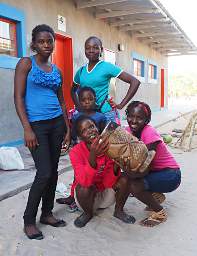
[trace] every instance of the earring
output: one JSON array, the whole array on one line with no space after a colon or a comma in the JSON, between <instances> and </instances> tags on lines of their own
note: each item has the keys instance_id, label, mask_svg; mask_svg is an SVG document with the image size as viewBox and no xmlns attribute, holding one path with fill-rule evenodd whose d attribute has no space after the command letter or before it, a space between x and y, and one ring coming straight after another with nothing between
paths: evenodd
<instances>
[{"instance_id":1,"label":"earring","mask_svg":"<svg viewBox=\"0 0 197 256\"><path fill-rule=\"evenodd\" d=\"M100 53L100 57L102 57L102 53Z\"/></svg>"}]
</instances>

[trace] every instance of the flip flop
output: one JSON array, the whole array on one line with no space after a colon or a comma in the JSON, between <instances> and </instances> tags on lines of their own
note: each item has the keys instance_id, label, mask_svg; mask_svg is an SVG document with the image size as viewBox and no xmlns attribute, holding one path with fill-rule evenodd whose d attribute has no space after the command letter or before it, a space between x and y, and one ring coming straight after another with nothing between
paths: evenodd
<instances>
[{"instance_id":1,"label":"flip flop","mask_svg":"<svg viewBox=\"0 0 197 256\"><path fill-rule=\"evenodd\" d=\"M30 235L28 235L25 229L25 227L23 230L25 234L29 239L34 240L32 239L37 240L42 240L44 237L41 231L37 233Z\"/></svg>"},{"instance_id":2,"label":"flip flop","mask_svg":"<svg viewBox=\"0 0 197 256\"><path fill-rule=\"evenodd\" d=\"M65 221L60 219L61 220L57 220L57 222L53 223L46 221L45 221L41 219L40 222L41 224L48 225L55 227L62 227L66 226L66 222Z\"/></svg>"},{"instance_id":3,"label":"flip flop","mask_svg":"<svg viewBox=\"0 0 197 256\"><path fill-rule=\"evenodd\" d=\"M70 205L74 202L74 198L70 198L72 197L70 196L66 198L60 198L56 199L56 202L59 204L63 204Z\"/></svg>"}]
</instances>

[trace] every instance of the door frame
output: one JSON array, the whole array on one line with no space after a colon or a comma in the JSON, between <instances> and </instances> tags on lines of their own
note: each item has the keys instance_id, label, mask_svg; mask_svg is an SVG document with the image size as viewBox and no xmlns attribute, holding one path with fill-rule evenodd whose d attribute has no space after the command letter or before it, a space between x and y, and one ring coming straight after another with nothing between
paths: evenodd
<instances>
[{"instance_id":1,"label":"door frame","mask_svg":"<svg viewBox=\"0 0 197 256\"><path fill-rule=\"evenodd\" d=\"M160 97L160 107L163 108L165 107L165 69L163 68L161 68L161 89L160 94L161 92Z\"/></svg>"},{"instance_id":2,"label":"door frame","mask_svg":"<svg viewBox=\"0 0 197 256\"><path fill-rule=\"evenodd\" d=\"M66 55L66 62L64 58L64 70L62 71L63 75L63 84L62 88L64 99L66 103L67 107L68 110L72 108L73 108L74 105L71 97L70 90L72 86L73 82L73 70L74 72L73 63L73 50L72 37L68 35L64 35L57 33L55 33L55 39L57 40L59 39L64 41L64 52Z\"/></svg>"}]
</instances>

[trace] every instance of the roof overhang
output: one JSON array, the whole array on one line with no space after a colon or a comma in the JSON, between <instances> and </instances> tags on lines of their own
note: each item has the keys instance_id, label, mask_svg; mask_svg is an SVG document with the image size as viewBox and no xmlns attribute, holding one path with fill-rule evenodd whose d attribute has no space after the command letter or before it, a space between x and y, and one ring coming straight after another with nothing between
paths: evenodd
<instances>
[{"instance_id":1,"label":"roof overhang","mask_svg":"<svg viewBox=\"0 0 197 256\"><path fill-rule=\"evenodd\" d=\"M108 23L112 26L117 28L127 33L148 45L157 51L163 54L168 56L181 55L190 55L197 54L197 48L192 42L174 19L168 12L161 3L157 0L85 0L75 0L76 5L78 9L87 8L94 14L96 19L102 19Z\"/></svg>"}]
</instances>

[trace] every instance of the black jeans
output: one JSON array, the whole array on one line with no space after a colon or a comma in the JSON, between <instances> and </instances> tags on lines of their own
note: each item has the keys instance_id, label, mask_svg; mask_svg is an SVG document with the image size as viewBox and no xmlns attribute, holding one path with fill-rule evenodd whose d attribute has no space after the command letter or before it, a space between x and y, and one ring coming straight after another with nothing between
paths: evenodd
<instances>
[{"instance_id":1,"label":"black jeans","mask_svg":"<svg viewBox=\"0 0 197 256\"><path fill-rule=\"evenodd\" d=\"M35 178L30 190L27 204L26 209L24 213L24 225L35 224L39 204L42 197L42 217L48 216L52 214L52 210L54 205L54 199L58 176L58 172L57 172L62 143L66 129L65 121L62 115L58 117L53 119L33 122L31 124L32 129L36 135L39 145L36 149L32 150L31 153L35 163L35 166L37 170Z\"/></svg>"}]
</instances>

